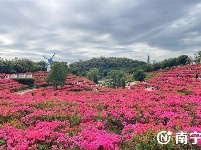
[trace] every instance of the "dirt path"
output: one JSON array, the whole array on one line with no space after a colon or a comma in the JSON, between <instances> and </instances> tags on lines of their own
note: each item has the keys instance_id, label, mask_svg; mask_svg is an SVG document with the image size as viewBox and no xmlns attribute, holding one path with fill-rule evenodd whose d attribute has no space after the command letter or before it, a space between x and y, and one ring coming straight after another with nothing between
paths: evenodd
<instances>
[{"instance_id":1,"label":"dirt path","mask_svg":"<svg viewBox=\"0 0 201 150\"><path fill-rule=\"evenodd\" d=\"M25 93L26 92L32 91L37 89L35 88L32 89L29 89L21 91L15 92L16 94L20 94L21 95Z\"/></svg>"},{"instance_id":2,"label":"dirt path","mask_svg":"<svg viewBox=\"0 0 201 150\"><path fill-rule=\"evenodd\" d=\"M22 95L23 94L27 92L32 91L39 89L41 88L31 88L33 89L28 89L16 92L14 93ZM48 86L45 88L50 89L48 88L53 88L53 86ZM45 87L40 87L43 88Z\"/></svg>"}]
</instances>

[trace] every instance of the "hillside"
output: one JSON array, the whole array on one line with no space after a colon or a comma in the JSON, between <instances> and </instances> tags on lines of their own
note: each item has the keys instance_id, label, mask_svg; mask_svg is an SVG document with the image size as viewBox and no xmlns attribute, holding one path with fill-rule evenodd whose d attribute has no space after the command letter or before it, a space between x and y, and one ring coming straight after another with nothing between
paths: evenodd
<instances>
[{"instance_id":1,"label":"hillside","mask_svg":"<svg viewBox=\"0 0 201 150\"><path fill-rule=\"evenodd\" d=\"M122 71L131 73L135 70L134 69L138 67L147 64L144 62L140 61L126 58L108 57L109 58L103 57L99 57L101 58L93 58L89 60L76 62L69 65L70 72L75 75L84 76L86 72L93 68L95 68L99 69L100 75L101 76L106 76L109 71L114 70L122 70Z\"/></svg>"},{"instance_id":2,"label":"hillside","mask_svg":"<svg viewBox=\"0 0 201 150\"><path fill-rule=\"evenodd\" d=\"M56 90L50 87L46 88L38 88L32 91L28 91L22 94L10 93L12 86L6 87L3 81L2 91L0 88L0 149L18 149L22 150L33 149L85 149L98 150L102 149L110 150L147 149L151 150L166 149L176 150L179 149L187 149L200 150L201 146L200 138L196 144L191 144L195 141L188 139L187 144L181 143L175 144L177 138L176 133L182 134L184 133L189 137L196 137L197 133L201 133L201 96L201 80L200 76L201 72L201 65L186 65L168 69L158 70L149 74L161 74L156 77L151 78L145 82L141 82L124 89L120 88L116 89L96 87L93 82L88 81L82 77L77 77L70 74L67 78L66 85L61 89ZM156 140L161 131L172 131L171 139L168 144L161 144ZM38 72L37 76L44 79L46 73ZM195 78L195 73L199 73L199 78ZM89 90L94 87L98 90ZM147 88L144 87L147 83Z\"/></svg>"},{"instance_id":3,"label":"hillside","mask_svg":"<svg viewBox=\"0 0 201 150\"><path fill-rule=\"evenodd\" d=\"M174 93L179 93L185 95L200 95L200 90L201 82L200 78L196 79L196 72L198 75L198 77L200 77L201 71L201 65L183 65L185 66L180 66L175 68L169 69L165 69L152 72L149 73L150 77L152 73L152 75L156 75L156 77L146 80L145 79L146 83L141 82L141 83L131 86L131 89L139 89L143 90L145 89L145 85L147 85L147 88L152 88L154 89L159 88L159 90L169 94Z\"/></svg>"}]
</instances>

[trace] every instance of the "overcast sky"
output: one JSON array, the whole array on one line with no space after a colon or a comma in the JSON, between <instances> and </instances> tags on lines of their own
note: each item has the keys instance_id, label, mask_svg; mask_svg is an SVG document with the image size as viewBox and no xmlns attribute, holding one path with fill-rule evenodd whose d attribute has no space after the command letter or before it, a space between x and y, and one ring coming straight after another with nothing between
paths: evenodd
<instances>
[{"instance_id":1,"label":"overcast sky","mask_svg":"<svg viewBox=\"0 0 201 150\"><path fill-rule=\"evenodd\" d=\"M0 0L0 57L10 59L15 57L31 59L36 61L40 60L44 60L42 56L50 57L56 52L55 60L62 61L73 62L102 56L109 57L113 56L118 57L126 57L139 60L146 61L148 54L152 60L160 61L166 58L175 57L183 54L192 55L201 49L201 1L197 0L108 0Z\"/></svg>"}]
</instances>

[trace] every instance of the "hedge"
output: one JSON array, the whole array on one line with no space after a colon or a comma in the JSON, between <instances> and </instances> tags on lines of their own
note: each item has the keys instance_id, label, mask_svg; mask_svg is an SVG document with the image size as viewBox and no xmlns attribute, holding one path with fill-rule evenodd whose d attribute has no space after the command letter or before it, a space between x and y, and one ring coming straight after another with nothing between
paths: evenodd
<instances>
[{"instance_id":1,"label":"hedge","mask_svg":"<svg viewBox=\"0 0 201 150\"><path fill-rule=\"evenodd\" d=\"M32 78L15 78L17 79L12 79L22 84L27 85L31 87L34 87L34 79Z\"/></svg>"}]
</instances>

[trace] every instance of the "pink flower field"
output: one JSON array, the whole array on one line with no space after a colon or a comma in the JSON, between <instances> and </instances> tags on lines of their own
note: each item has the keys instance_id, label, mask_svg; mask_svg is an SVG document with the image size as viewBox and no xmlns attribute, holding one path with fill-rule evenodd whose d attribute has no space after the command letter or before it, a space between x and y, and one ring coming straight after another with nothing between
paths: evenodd
<instances>
[{"instance_id":1,"label":"pink flower field","mask_svg":"<svg viewBox=\"0 0 201 150\"><path fill-rule=\"evenodd\" d=\"M194 139L190 138L190 133L196 131L201 134L201 79L195 79L195 66L184 66L173 69L158 71L160 75L147 81L149 87L158 87L158 89L150 91L145 90L144 82L135 85L130 89L117 89L101 88L96 91L72 91L65 88L60 90L42 88L32 91L27 92L22 95L12 93L7 89L0 89L0 149L5 150L35 150L50 149L54 150L59 149L70 149L75 150L79 149L94 150L118 150L122 149L129 150L137 149L142 150L177 149L201 149L201 135L199 135L197 143L193 145ZM169 144L159 144L157 140L157 134L162 130L174 132ZM181 143L176 143L176 133L181 131L185 132L189 135L187 144ZM183 77L177 78L176 75L178 73ZM192 77L186 77L185 74L190 74Z\"/></svg>"}]
</instances>

